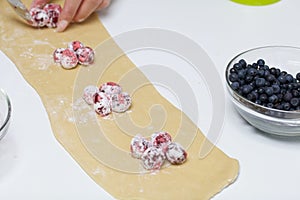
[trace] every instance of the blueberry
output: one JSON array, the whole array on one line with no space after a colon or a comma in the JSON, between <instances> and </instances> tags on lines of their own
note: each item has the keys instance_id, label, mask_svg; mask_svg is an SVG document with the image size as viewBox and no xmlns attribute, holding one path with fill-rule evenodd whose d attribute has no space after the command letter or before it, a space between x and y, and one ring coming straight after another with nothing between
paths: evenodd
<instances>
[{"instance_id":1,"label":"blueberry","mask_svg":"<svg viewBox=\"0 0 300 200\"><path fill-rule=\"evenodd\" d=\"M272 82L276 79L274 75L270 74L271 75L266 76L266 80L270 82Z\"/></svg>"},{"instance_id":2,"label":"blueberry","mask_svg":"<svg viewBox=\"0 0 300 200\"><path fill-rule=\"evenodd\" d=\"M261 76L258 75L254 76L253 80L255 81L258 77L259 79L260 77Z\"/></svg>"},{"instance_id":3,"label":"blueberry","mask_svg":"<svg viewBox=\"0 0 300 200\"><path fill-rule=\"evenodd\" d=\"M234 82L231 84L231 88L234 90L238 90L240 86L240 83L238 82Z\"/></svg>"},{"instance_id":4,"label":"blueberry","mask_svg":"<svg viewBox=\"0 0 300 200\"><path fill-rule=\"evenodd\" d=\"M287 75L287 72L286 71L281 71L279 75L280 76L281 75L285 75L283 76Z\"/></svg>"},{"instance_id":5,"label":"blueberry","mask_svg":"<svg viewBox=\"0 0 300 200\"><path fill-rule=\"evenodd\" d=\"M283 96L283 100L287 102L289 102L293 97L293 95L289 92L288 92Z\"/></svg>"},{"instance_id":6,"label":"blueberry","mask_svg":"<svg viewBox=\"0 0 300 200\"><path fill-rule=\"evenodd\" d=\"M290 83L292 83L294 79L292 75L288 74L285 76L287 82Z\"/></svg>"},{"instance_id":7,"label":"blueberry","mask_svg":"<svg viewBox=\"0 0 300 200\"><path fill-rule=\"evenodd\" d=\"M269 108L273 108L274 106L274 104L272 103L268 103L265 105Z\"/></svg>"},{"instance_id":8,"label":"blueberry","mask_svg":"<svg viewBox=\"0 0 300 200\"><path fill-rule=\"evenodd\" d=\"M247 64L245 60L243 59L241 59L241 61L240 59L238 63L244 68L248 65Z\"/></svg>"},{"instance_id":9,"label":"blueberry","mask_svg":"<svg viewBox=\"0 0 300 200\"><path fill-rule=\"evenodd\" d=\"M257 59L257 64L260 66L264 66L265 65L265 61L263 59L259 59L258 61Z\"/></svg>"},{"instance_id":10,"label":"blueberry","mask_svg":"<svg viewBox=\"0 0 300 200\"><path fill-rule=\"evenodd\" d=\"M258 99L259 95L257 92L258 91L253 90L251 93L254 97L255 100Z\"/></svg>"},{"instance_id":11,"label":"blueberry","mask_svg":"<svg viewBox=\"0 0 300 200\"><path fill-rule=\"evenodd\" d=\"M265 86L271 86L271 83L268 81L266 81L265 84Z\"/></svg>"},{"instance_id":12,"label":"blueberry","mask_svg":"<svg viewBox=\"0 0 300 200\"><path fill-rule=\"evenodd\" d=\"M251 64L247 64L246 68L252 68L252 65Z\"/></svg>"},{"instance_id":13,"label":"blueberry","mask_svg":"<svg viewBox=\"0 0 300 200\"><path fill-rule=\"evenodd\" d=\"M269 66L268 65L264 65L263 68L265 70L269 70Z\"/></svg>"},{"instance_id":14,"label":"blueberry","mask_svg":"<svg viewBox=\"0 0 300 200\"><path fill-rule=\"evenodd\" d=\"M234 73L231 73L229 76L229 80L232 82L234 82L238 80L238 74Z\"/></svg>"},{"instance_id":15,"label":"blueberry","mask_svg":"<svg viewBox=\"0 0 300 200\"><path fill-rule=\"evenodd\" d=\"M293 89L297 89L298 87L298 83L294 82L293 84L292 82Z\"/></svg>"},{"instance_id":16,"label":"blueberry","mask_svg":"<svg viewBox=\"0 0 300 200\"><path fill-rule=\"evenodd\" d=\"M283 110L283 105L281 104L276 104L275 107L276 109Z\"/></svg>"},{"instance_id":17,"label":"blueberry","mask_svg":"<svg viewBox=\"0 0 300 200\"><path fill-rule=\"evenodd\" d=\"M288 90L292 90L294 88L293 85L294 84L289 83L291 84L287 84L287 88Z\"/></svg>"},{"instance_id":18,"label":"blueberry","mask_svg":"<svg viewBox=\"0 0 300 200\"><path fill-rule=\"evenodd\" d=\"M247 94L247 97L246 98L250 101L255 101L256 100L254 95L251 93Z\"/></svg>"},{"instance_id":19,"label":"blueberry","mask_svg":"<svg viewBox=\"0 0 300 200\"><path fill-rule=\"evenodd\" d=\"M249 83L253 80L253 76L250 75L246 75L245 80L245 82Z\"/></svg>"},{"instance_id":20,"label":"blueberry","mask_svg":"<svg viewBox=\"0 0 300 200\"><path fill-rule=\"evenodd\" d=\"M281 88L284 89L288 90L288 85L286 84L281 84Z\"/></svg>"},{"instance_id":21,"label":"blueberry","mask_svg":"<svg viewBox=\"0 0 300 200\"><path fill-rule=\"evenodd\" d=\"M228 71L231 73L237 73L237 70L233 68L232 68Z\"/></svg>"},{"instance_id":22,"label":"blueberry","mask_svg":"<svg viewBox=\"0 0 300 200\"><path fill-rule=\"evenodd\" d=\"M290 104L295 107L297 107L299 104L299 98L293 98L290 100Z\"/></svg>"},{"instance_id":23,"label":"blueberry","mask_svg":"<svg viewBox=\"0 0 300 200\"><path fill-rule=\"evenodd\" d=\"M258 99L254 102L257 104L262 105L262 104L261 100Z\"/></svg>"},{"instance_id":24,"label":"blueberry","mask_svg":"<svg viewBox=\"0 0 300 200\"><path fill-rule=\"evenodd\" d=\"M270 75L270 71L268 70L264 70L265 72L264 73L264 77L266 77Z\"/></svg>"},{"instance_id":25,"label":"blueberry","mask_svg":"<svg viewBox=\"0 0 300 200\"><path fill-rule=\"evenodd\" d=\"M258 67L257 63L253 63L251 66L252 68L257 69Z\"/></svg>"},{"instance_id":26,"label":"blueberry","mask_svg":"<svg viewBox=\"0 0 300 200\"><path fill-rule=\"evenodd\" d=\"M276 78L273 82L273 84L280 85L280 83Z\"/></svg>"},{"instance_id":27,"label":"blueberry","mask_svg":"<svg viewBox=\"0 0 300 200\"><path fill-rule=\"evenodd\" d=\"M292 90L292 93L293 97L299 97L299 91L297 90Z\"/></svg>"},{"instance_id":28,"label":"blueberry","mask_svg":"<svg viewBox=\"0 0 300 200\"><path fill-rule=\"evenodd\" d=\"M253 87L249 85L244 85L242 88L242 90L243 94L247 94L251 92L253 89Z\"/></svg>"},{"instance_id":29,"label":"blueberry","mask_svg":"<svg viewBox=\"0 0 300 200\"><path fill-rule=\"evenodd\" d=\"M280 93L280 86L276 84L274 84L272 85L273 91L273 93L277 94Z\"/></svg>"},{"instance_id":30,"label":"blueberry","mask_svg":"<svg viewBox=\"0 0 300 200\"><path fill-rule=\"evenodd\" d=\"M256 86L259 87L265 86L265 84L266 80L263 78L257 78L255 81Z\"/></svg>"},{"instance_id":31,"label":"blueberry","mask_svg":"<svg viewBox=\"0 0 300 200\"><path fill-rule=\"evenodd\" d=\"M278 102L278 98L277 95L271 95L268 99L270 103L274 103L273 104Z\"/></svg>"},{"instance_id":32,"label":"blueberry","mask_svg":"<svg viewBox=\"0 0 300 200\"><path fill-rule=\"evenodd\" d=\"M283 108L283 110L287 110L286 111L290 110L291 106L290 103L286 102L282 104Z\"/></svg>"},{"instance_id":33,"label":"blueberry","mask_svg":"<svg viewBox=\"0 0 300 200\"><path fill-rule=\"evenodd\" d=\"M253 81L248 84L254 88L256 87L254 86L256 86L254 81Z\"/></svg>"},{"instance_id":34,"label":"blueberry","mask_svg":"<svg viewBox=\"0 0 300 200\"><path fill-rule=\"evenodd\" d=\"M240 84L240 86L244 85L245 84L245 80L241 79L239 80L238 80Z\"/></svg>"},{"instance_id":35,"label":"blueberry","mask_svg":"<svg viewBox=\"0 0 300 200\"><path fill-rule=\"evenodd\" d=\"M242 69L242 67L239 63L235 63L233 66L233 68L237 70L237 71Z\"/></svg>"},{"instance_id":36,"label":"blueberry","mask_svg":"<svg viewBox=\"0 0 300 200\"><path fill-rule=\"evenodd\" d=\"M272 87L268 87L265 89L265 93L269 96L273 95L274 92Z\"/></svg>"},{"instance_id":37,"label":"blueberry","mask_svg":"<svg viewBox=\"0 0 300 200\"><path fill-rule=\"evenodd\" d=\"M280 83L285 83L286 81L286 76L284 75L279 75L278 80Z\"/></svg>"},{"instance_id":38,"label":"blueberry","mask_svg":"<svg viewBox=\"0 0 300 200\"><path fill-rule=\"evenodd\" d=\"M296 78L299 82L300 81L300 72L296 74Z\"/></svg>"},{"instance_id":39,"label":"blueberry","mask_svg":"<svg viewBox=\"0 0 300 200\"><path fill-rule=\"evenodd\" d=\"M242 89L240 87L238 90L238 94L241 95L243 94Z\"/></svg>"},{"instance_id":40,"label":"blueberry","mask_svg":"<svg viewBox=\"0 0 300 200\"><path fill-rule=\"evenodd\" d=\"M280 94L281 94L285 95L288 91L286 89L282 88L281 87Z\"/></svg>"},{"instance_id":41,"label":"blueberry","mask_svg":"<svg viewBox=\"0 0 300 200\"><path fill-rule=\"evenodd\" d=\"M259 96L259 100L262 102L266 102L268 98L266 94L262 94Z\"/></svg>"},{"instance_id":42,"label":"blueberry","mask_svg":"<svg viewBox=\"0 0 300 200\"><path fill-rule=\"evenodd\" d=\"M276 75L276 68L272 67L271 69L270 67L270 72L272 75Z\"/></svg>"},{"instance_id":43,"label":"blueberry","mask_svg":"<svg viewBox=\"0 0 300 200\"><path fill-rule=\"evenodd\" d=\"M238 78L240 79L244 79L246 75L246 70L242 69L238 71Z\"/></svg>"},{"instance_id":44,"label":"blueberry","mask_svg":"<svg viewBox=\"0 0 300 200\"><path fill-rule=\"evenodd\" d=\"M279 94L281 93L277 94L278 100L278 101L282 101L283 97L283 94Z\"/></svg>"},{"instance_id":45,"label":"blueberry","mask_svg":"<svg viewBox=\"0 0 300 200\"><path fill-rule=\"evenodd\" d=\"M263 77L265 72L265 70L261 69L259 69L257 73L260 77Z\"/></svg>"},{"instance_id":46,"label":"blueberry","mask_svg":"<svg viewBox=\"0 0 300 200\"><path fill-rule=\"evenodd\" d=\"M249 75L254 76L257 74L257 70L254 68L249 68L247 71L248 76Z\"/></svg>"},{"instance_id":47,"label":"blueberry","mask_svg":"<svg viewBox=\"0 0 300 200\"><path fill-rule=\"evenodd\" d=\"M259 88L258 90L258 94L263 94L265 91L265 89L263 88Z\"/></svg>"},{"instance_id":48,"label":"blueberry","mask_svg":"<svg viewBox=\"0 0 300 200\"><path fill-rule=\"evenodd\" d=\"M280 74L281 70L278 68L276 68L276 73L275 75L277 78Z\"/></svg>"}]
</instances>

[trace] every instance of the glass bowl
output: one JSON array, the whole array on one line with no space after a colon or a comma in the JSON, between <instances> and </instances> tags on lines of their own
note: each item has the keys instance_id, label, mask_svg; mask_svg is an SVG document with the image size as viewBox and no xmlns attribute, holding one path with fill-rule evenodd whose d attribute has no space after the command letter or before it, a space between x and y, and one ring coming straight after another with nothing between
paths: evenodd
<instances>
[{"instance_id":1,"label":"glass bowl","mask_svg":"<svg viewBox=\"0 0 300 200\"><path fill-rule=\"evenodd\" d=\"M11 104L9 98L5 92L1 89L0 90L0 140L4 137L6 133L9 126L10 121L11 117Z\"/></svg>"},{"instance_id":2,"label":"glass bowl","mask_svg":"<svg viewBox=\"0 0 300 200\"><path fill-rule=\"evenodd\" d=\"M240 115L250 124L262 131L272 134L284 136L300 136L300 111L287 111L270 108L257 104L248 100L239 94L231 88L229 78L229 71L233 66L236 63L240 60L243 59L250 64L257 62L257 60L262 59L264 60L266 65L270 67L275 67L285 71L295 76L300 70L300 48L296 47L286 46L267 46L263 47L260 47L248 50L239 54L232 59L227 66L225 74L226 78L226 84L232 101L234 106Z\"/></svg>"}]
</instances>

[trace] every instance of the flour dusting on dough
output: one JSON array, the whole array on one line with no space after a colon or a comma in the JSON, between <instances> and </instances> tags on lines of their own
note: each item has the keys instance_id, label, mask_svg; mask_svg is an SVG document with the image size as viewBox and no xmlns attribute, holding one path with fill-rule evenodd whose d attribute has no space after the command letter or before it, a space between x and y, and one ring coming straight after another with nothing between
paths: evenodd
<instances>
[{"instance_id":1,"label":"flour dusting on dough","mask_svg":"<svg viewBox=\"0 0 300 200\"><path fill-rule=\"evenodd\" d=\"M106 175L106 174L101 168L97 167L96 169L92 171L92 174L97 175L101 175L103 177L107 176Z\"/></svg>"},{"instance_id":2,"label":"flour dusting on dough","mask_svg":"<svg viewBox=\"0 0 300 200\"><path fill-rule=\"evenodd\" d=\"M20 55L20 56L25 58L28 59L32 58L33 57L32 48L28 48L27 51L22 52Z\"/></svg>"},{"instance_id":3,"label":"flour dusting on dough","mask_svg":"<svg viewBox=\"0 0 300 200\"><path fill-rule=\"evenodd\" d=\"M36 58L37 63L36 61L35 65L39 70L46 70L53 64L52 60L52 56L50 55L42 54L36 55L37 59Z\"/></svg>"},{"instance_id":4,"label":"flour dusting on dough","mask_svg":"<svg viewBox=\"0 0 300 200\"><path fill-rule=\"evenodd\" d=\"M79 98L73 103L72 107L74 112L75 122L80 124L84 124L89 122L92 121L96 122L96 115L93 109L87 104L86 103L82 98Z\"/></svg>"},{"instance_id":5,"label":"flour dusting on dough","mask_svg":"<svg viewBox=\"0 0 300 200\"><path fill-rule=\"evenodd\" d=\"M10 41L8 42L16 40L18 38L24 37L23 36L25 32L23 30L19 29L14 29L13 32L6 32L6 34L1 34L2 36L2 40L6 41ZM2 24L1 26L3 26Z\"/></svg>"}]
</instances>

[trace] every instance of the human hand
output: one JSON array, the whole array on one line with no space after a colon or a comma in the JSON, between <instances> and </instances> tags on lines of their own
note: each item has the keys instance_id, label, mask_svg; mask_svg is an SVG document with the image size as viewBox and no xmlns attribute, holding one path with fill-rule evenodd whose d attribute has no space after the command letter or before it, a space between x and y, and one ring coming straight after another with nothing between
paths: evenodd
<instances>
[{"instance_id":1,"label":"human hand","mask_svg":"<svg viewBox=\"0 0 300 200\"><path fill-rule=\"evenodd\" d=\"M65 0L63 8L59 18L56 30L57 32L61 32L64 31L71 22L81 22L83 21L90 16L93 12L101 10L109 6L111 1L112 0ZM50 2L50 0L33 0L31 7L42 7L46 4Z\"/></svg>"}]
</instances>

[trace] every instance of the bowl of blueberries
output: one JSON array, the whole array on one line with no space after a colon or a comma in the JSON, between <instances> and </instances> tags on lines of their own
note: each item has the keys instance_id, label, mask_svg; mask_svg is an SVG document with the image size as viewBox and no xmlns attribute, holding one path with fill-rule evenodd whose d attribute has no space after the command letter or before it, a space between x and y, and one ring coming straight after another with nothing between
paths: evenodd
<instances>
[{"instance_id":1,"label":"bowl of blueberries","mask_svg":"<svg viewBox=\"0 0 300 200\"><path fill-rule=\"evenodd\" d=\"M250 124L264 132L277 135L286 136L300 136L300 48L288 46L267 46L265 47L260 47L248 50L239 54L232 59L227 66L225 74L227 88L234 106L240 115Z\"/></svg>"}]
</instances>

